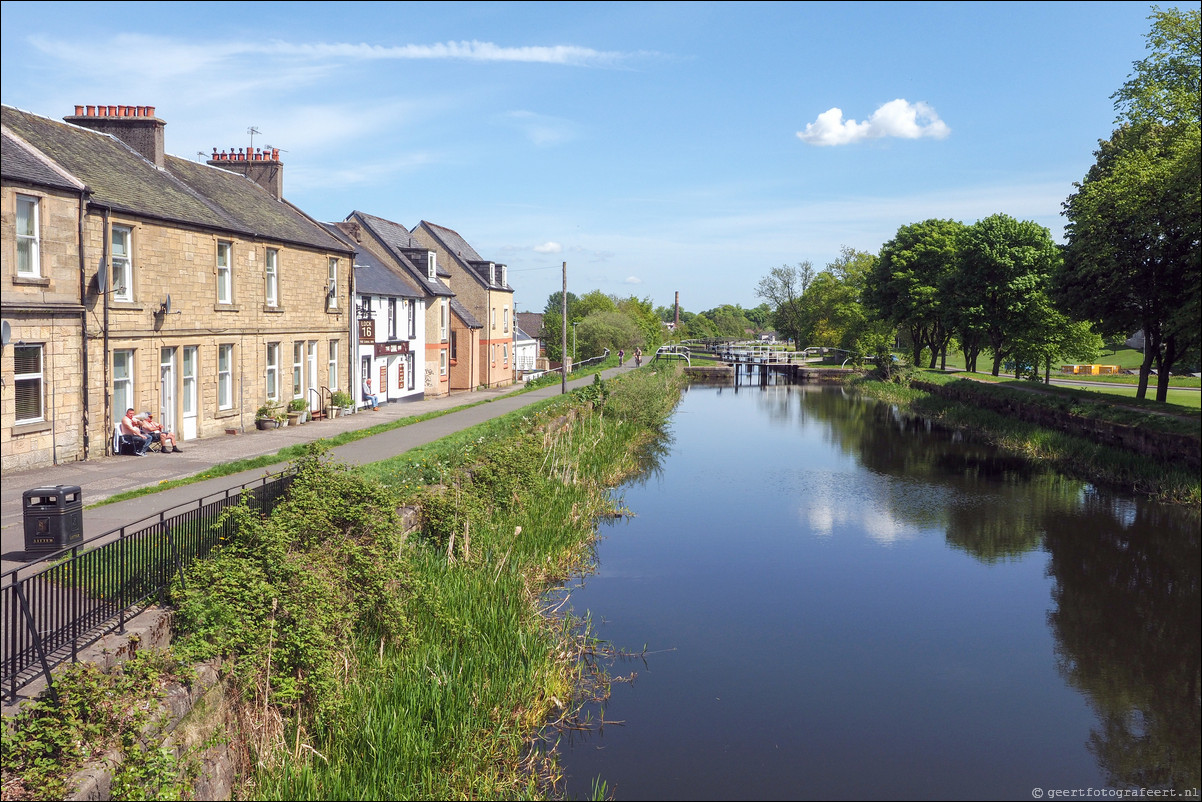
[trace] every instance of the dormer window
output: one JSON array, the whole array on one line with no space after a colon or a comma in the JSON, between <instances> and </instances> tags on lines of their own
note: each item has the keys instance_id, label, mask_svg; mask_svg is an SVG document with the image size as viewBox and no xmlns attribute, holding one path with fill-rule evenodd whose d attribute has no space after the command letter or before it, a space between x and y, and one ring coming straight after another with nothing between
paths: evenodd
<instances>
[{"instance_id":1,"label":"dormer window","mask_svg":"<svg viewBox=\"0 0 1202 802\"><path fill-rule=\"evenodd\" d=\"M495 264L489 262L489 285L496 285L496 275Z\"/></svg>"},{"instance_id":2,"label":"dormer window","mask_svg":"<svg viewBox=\"0 0 1202 802\"><path fill-rule=\"evenodd\" d=\"M436 254L429 250L427 253L428 277L431 281L437 278L436 258Z\"/></svg>"},{"instance_id":3,"label":"dormer window","mask_svg":"<svg viewBox=\"0 0 1202 802\"><path fill-rule=\"evenodd\" d=\"M500 282L501 286L508 286L507 281L507 265L501 265L501 278Z\"/></svg>"}]
</instances>

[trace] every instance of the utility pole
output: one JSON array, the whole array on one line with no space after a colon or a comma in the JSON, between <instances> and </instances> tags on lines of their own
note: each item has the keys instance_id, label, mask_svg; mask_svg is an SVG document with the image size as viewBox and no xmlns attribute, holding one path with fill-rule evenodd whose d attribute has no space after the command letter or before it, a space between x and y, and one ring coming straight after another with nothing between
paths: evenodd
<instances>
[{"instance_id":1,"label":"utility pole","mask_svg":"<svg viewBox=\"0 0 1202 802\"><path fill-rule=\"evenodd\" d=\"M559 293L559 308L564 325L560 327L560 353L563 357L563 377L559 381L559 391L560 397L567 393L567 262L564 262L564 291ZM105 307L106 312L109 307Z\"/></svg>"}]
</instances>

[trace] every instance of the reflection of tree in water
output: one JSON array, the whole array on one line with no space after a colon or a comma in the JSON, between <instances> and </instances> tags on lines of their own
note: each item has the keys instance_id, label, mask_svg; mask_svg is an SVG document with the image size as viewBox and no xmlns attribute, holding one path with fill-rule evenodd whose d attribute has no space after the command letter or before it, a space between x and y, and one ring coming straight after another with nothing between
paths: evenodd
<instances>
[{"instance_id":1,"label":"reflection of tree in water","mask_svg":"<svg viewBox=\"0 0 1202 802\"><path fill-rule=\"evenodd\" d=\"M1047 538L1056 607L1049 615L1063 676L1087 695L1099 719L1088 745L1113 787L1198 788L1202 756L1202 697L1200 691L1199 515L1194 511L1143 504L1122 506L1092 495L1081 510L1049 522Z\"/></svg>"},{"instance_id":2,"label":"reflection of tree in water","mask_svg":"<svg viewBox=\"0 0 1202 802\"><path fill-rule=\"evenodd\" d=\"M1049 511L1073 507L1084 484L1046 471L1024 459L1000 454L994 447L965 438L959 434L932 426L927 419L902 413L893 406L854 395L835 393L806 393L802 402L813 416L827 423L840 448L873 472L927 485L930 489L927 505L894 504L887 498L873 501L890 504L890 513L899 520L922 526L944 526L949 544L986 563L1016 558L1039 547Z\"/></svg>"}]
</instances>

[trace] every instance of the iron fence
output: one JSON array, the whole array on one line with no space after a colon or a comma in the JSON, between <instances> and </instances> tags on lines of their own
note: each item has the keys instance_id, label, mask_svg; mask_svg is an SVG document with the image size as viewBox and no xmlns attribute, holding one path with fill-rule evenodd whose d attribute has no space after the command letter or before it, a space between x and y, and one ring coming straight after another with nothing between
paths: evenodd
<instances>
[{"instance_id":1,"label":"iron fence","mask_svg":"<svg viewBox=\"0 0 1202 802\"><path fill-rule=\"evenodd\" d=\"M79 652L112 631L123 633L127 622L165 593L174 576L183 579L183 570L194 561L208 555L227 533L221 512L246 500L250 507L261 514L270 513L287 492L296 474L290 469L171 508L45 556L42 566L13 569L0 576L2 654L0 658L0 687L9 699L15 700L18 691L40 677L45 677L52 693L51 671L66 660L77 661Z\"/></svg>"}]
</instances>

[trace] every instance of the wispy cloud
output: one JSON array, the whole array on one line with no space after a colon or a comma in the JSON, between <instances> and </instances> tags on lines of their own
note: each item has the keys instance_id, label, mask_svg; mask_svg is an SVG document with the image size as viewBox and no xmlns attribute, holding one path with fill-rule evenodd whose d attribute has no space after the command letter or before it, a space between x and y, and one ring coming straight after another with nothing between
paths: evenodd
<instances>
[{"instance_id":1,"label":"wispy cloud","mask_svg":"<svg viewBox=\"0 0 1202 802\"><path fill-rule=\"evenodd\" d=\"M562 244L554 241L548 241L548 242L536 246L532 249L537 253L544 254L556 254L564 252Z\"/></svg>"},{"instance_id":2,"label":"wispy cloud","mask_svg":"<svg viewBox=\"0 0 1202 802\"><path fill-rule=\"evenodd\" d=\"M933 108L924 102L912 103L900 98L881 105L865 122L857 122L853 119L843 120L843 110L836 107L820 114L815 122L807 124L804 130L797 132L797 137L807 144L819 146L847 145L869 139L889 137L913 139L927 137L941 139L949 135L950 129L939 117Z\"/></svg>"},{"instance_id":3,"label":"wispy cloud","mask_svg":"<svg viewBox=\"0 0 1202 802\"><path fill-rule=\"evenodd\" d=\"M572 140L576 137L576 125L570 121L555 117L528 111L512 111L504 115L504 122L521 130L531 142L537 146L544 147L556 145Z\"/></svg>"}]
</instances>

